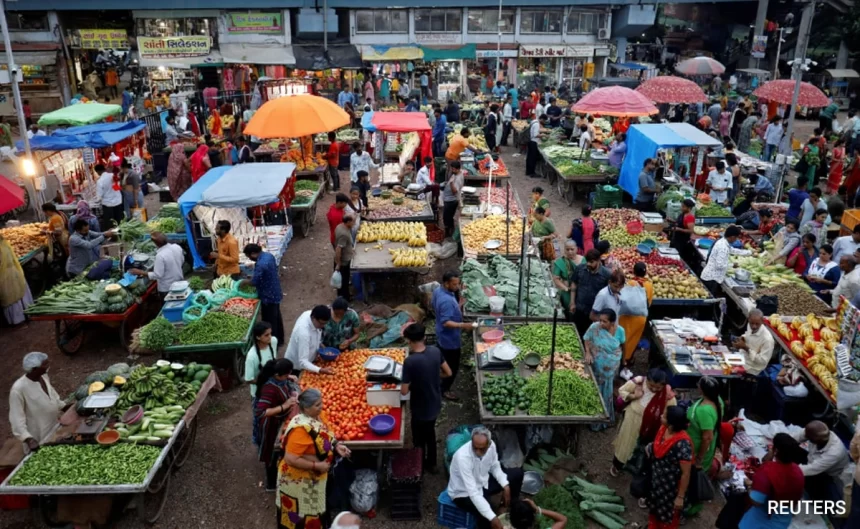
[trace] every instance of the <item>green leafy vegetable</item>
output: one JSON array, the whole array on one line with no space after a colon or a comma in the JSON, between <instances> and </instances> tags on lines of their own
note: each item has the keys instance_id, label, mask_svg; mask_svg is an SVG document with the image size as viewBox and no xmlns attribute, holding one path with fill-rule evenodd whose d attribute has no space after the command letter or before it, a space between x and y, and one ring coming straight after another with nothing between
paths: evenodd
<instances>
[{"instance_id":1,"label":"green leafy vegetable","mask_svg":"<svg viewBox=\"0 0 860 529\"><path fill-rule=\"evenodd\" d=\"M176 329L173 324L163 317L158 317L148 324L141 328L140 335L140 343L143 348L150 351L160 351L175 343L178 334Z\"/></svg>"},{"instance_id":2,"label":"green leafy vegetable","mask_svg":"<svg viewBox=\"0 0 860 529\"><path fill-rule=\"evenodd\" d=\"M580 528L585 526L582 514L577 503L573 498L570 492L560 485L554 485L544 488L534 496L533 501L541 508L557 512L567 517L569 527ZM549 529L553 522L548 518L541 516L538 521L538 529Z\"/></svg>"},{"instance_id":3,"label":"green leafy vegetable","mask_svg":"<svg viewBox=\"0 0 860 529\"><path fill-rule=\"evenodd\" d=\"M696 217L732 217L731 212L726 208L717 204L708 204L697 207L695 213Z\"/></svg>"},{"instance_id":4,"label":"green leafy vegetable","mask_svg":"<svg viewBox=\"0 0 860 529\"><path fill-rule=\"evenodd\" d=\"M206 288L205 280L198 276L192 276L189 280L189 287L193 290L191 291L197 292Z\"/></svg>"},{"instance_id":5,"label":"green leafy vegetable","mask_svg":"<svg viewBox=\"0 0 860 529\"><path fill-rule=\"evenodd\" d=\"M319 188L319 182L312 180L299 180L295 182L294 188L296 192L301 191L309 191L316 192Z\"/></svg>"}]
</instances>

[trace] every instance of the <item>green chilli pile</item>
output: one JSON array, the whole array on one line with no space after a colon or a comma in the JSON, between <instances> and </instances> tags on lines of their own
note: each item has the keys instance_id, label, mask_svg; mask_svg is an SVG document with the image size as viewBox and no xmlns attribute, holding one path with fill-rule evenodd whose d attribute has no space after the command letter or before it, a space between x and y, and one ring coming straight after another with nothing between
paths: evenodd
<instances>
[{"instance_id":1,"label":"green chilli pile","mask_svg":"<svg viewBox=\"0 0 860 529\"><path fill-rule=\"evenodd\" d=\"M573 371L561 370L555 370L553 378L553 394L551 416L595 416L604 414L603 405L595 383L590 379L581 377ZM532 376L528 379L524 389L525 396L530 401L529 414L538 416L547 414L549 379L549 371Z\"/></svg>"},{"instance_id":2,"label":"green chilli pile","mask_svg":"<svg viewBox=\"0 0 860 529\"><path fill-rule=\"evenodd\" d=\"M158 458L161 451L160 447L130 444L119 444L108 446L88 444L60 445L43 447L29 458L10 481L10 486L47 486L118 485L142 483Z\"/></svg>"},{"instance_id":3,"label":"green chilli pile","mask_svg":"<svg viewBox=\"0 0 860 529\"><path fill-rule=\"evenodd\" d=\"M183 327L179 334L179 342L183 345L195 345L219 343L227 343L243 341L249 327L249 320L222 312L208 312L201 318Z\"/></svg>"},{"instance_id":4,"label":"green chilli pile","mask_svg":"<svg viewBox=\"0 0 860 529\"><path fill-rule=\"evenodd\" d=\"M510 334L512 343L521 349L520 358L529 352L538 353L541 357L550 356L552 341L552 324L538 323L515 326ZM567 324L558 324L556 331L556 352L568 352L573 359L581 359L580 341L574 326Z\"/></svg>"}]
</instances>

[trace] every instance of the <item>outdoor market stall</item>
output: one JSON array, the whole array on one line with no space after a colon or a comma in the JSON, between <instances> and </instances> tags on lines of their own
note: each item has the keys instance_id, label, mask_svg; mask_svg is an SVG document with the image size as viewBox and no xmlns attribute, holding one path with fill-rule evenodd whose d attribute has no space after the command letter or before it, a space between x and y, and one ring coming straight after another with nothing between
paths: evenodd
<instances>
[{"instance_id":1,"label":"outdoor market stall","mask_svg":"<svg viewBox=\"0 0 860 529\"><path fill-rule=\"evenodd\" d=\"M425 248L427 244L427 230L424 224L417 222L376 222L368 221L361 223L356 237L355 252L351 264L351 272L361 274L362 290L367 300L370 294L368 288L369 274L383 274L402 273L425 274L429 272L432 265L432 261Z\"/></svg>"},{"instance_id":2,"label":"outdoor market stall","mask_svg":"<svg viewBox=\"0 0 860 529\"><path fill-rule=\"evenodd\" d=\"M79 126L98 123L103 121L109 117L119 115L122 111L122 107L119 105L90 102L88 103L77 103L43 115L39 118L38 123L40 127L55 126Z\"/></svg>"},{"instance_id":3,"label":"outdoor market stall","mask_svg":"<svg viewBox=\"0 0 860 529\"><path fill-rule=\"evenodd\" d=\"M394 190L377 192L368 197L368 207L364 209L362 217L368 220L391 222L399 221L432 222L435 218L430 202L432 194L420 195L410 192L405 194Z\"/></svg>"},{"instance_id":4,"label":"outdoor market stall","mask_svg":"<svg viewBox=\"0 0 860 529\"><path fill-rule=\"evenodd\" d=\"M251 242L257 243L266 251L273 254L279 263L292 237L292 225L276 226L254 225L247 216L246 209L262 205L275 205L283 212L289 205L284 198L284 194L294 183L295 164L279 163L275 164L245 164L234 166L224 166L211 169L185 192L178 200L181 213L186 220L186 232L195 268L202 268L206 265L199 248L210 244L215 233L215 226L219 220L231 221L231 234L238 239L240 248Z\"/></svg>"},{"instance_id":5,"label":"outdoor market stall","mask_svg":"<svg viewBox=\"0 0 860 529\"><path fill-rule=\"evenodd\" d=\"M537 169L538 174L547 177L550 185L557 185L559 194L564 197L568 205L572 206L576 199L575 186L589 186L595 184L607 183L618 176L618 170L608 164L606 155L602 152L571 145L563 145L551 139L547 139L539 144L538 151L541 156Z\"/></svg>"},{"instance_id":6,"label":"outdoor market stall","mask_svg":"<svg viewBox=\"0 0 860 529\"><path fill-rule=\"evenodd\" d=\"M464 260L460 268L463 286L461 294L466 301L463 309L465 318L471 319L504 315L505 321L551 320L554 311L558 306L555 287L551 278L550 265L531 255L524 260L514 260L495 254L486 263L471 258ZM526 265L520 266L520 261Z\"/></svg>"},{"instance_id":7,"label":"outdoor market stall","mask_svg":"<svg viewBox=\"0 0 860 529\"><path fill-rule=\"evenodd\" d=\"M43 443L39 450L28 454L0 485L0 494L37 496L42 520L49 526L63 525L69 522L106 524L113 521L111 514L133 508L144 523L153 524L159 519L167 500L171 474L185 464L191 452L197 432L197 415L211 389L220 390L218 378L209 365L171 364L166 365L130 367L126 364L115 364L106 370L92 373L75 393L76 402L59 420L51 442Z\"/></svg>"},{"instance_id":8,"label":"outdoor market stall","mask_svg":"<svg viewBox=\"0 0 860 529\"><path fill-rule=\"evenodd\" d=\"M384 164L380 169L380 177L379 181L382 185L395 184L401 168L407 160L413 160L417 151L419 160L432 156L432 130L425 114L420 112L367 112L362 117L362 128L368 132L375 133L374 153L377 160ZM431 180L435 180L435 168L431 165L430 170ZM385 163L389 159L396 159L397 162ZM407 137L403 143L397 138L405 138L404 133Z\"/></svg>"},{"instance_id":9,"label":"outdoor market stall","mask_svg":"<svg viewBox=\"0 0 860 529\"><path fill-rule=\"evenodd\" d=\"M584 348L575 327L568 323L530 323L497 325L495 319L488 319L489 323L479 325L474 331L477 388L480 418L483 424L596 424L609 422L608 411L600 395L590 366L582 361Z\"/></svg>"},{"instance_id":10,"label":"outdoor market stall","mask_svg":"<svg viewBox=\"0 0 860 529\"><path fill-rule=\"evenodd\" d=\"M48 244L52 242L45 233L49 225L45 223L29 223L16 226L11 226L4 228L0 228L0 237L6 240L10 245L24 271L26 280L34 297L38 297L43 291L48 278Z\"/></svg>"}]
</instances>

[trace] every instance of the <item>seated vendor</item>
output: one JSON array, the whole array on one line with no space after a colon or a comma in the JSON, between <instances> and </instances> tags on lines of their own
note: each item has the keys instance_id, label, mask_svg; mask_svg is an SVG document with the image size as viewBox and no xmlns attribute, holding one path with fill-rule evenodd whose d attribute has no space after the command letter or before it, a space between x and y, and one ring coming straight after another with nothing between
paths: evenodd
<instances>
[{"instance_id":1,"label":"seated vendor","mask_svg":"<svg viewBox=\"0 0 860 529\"><path fill-rule=\"evenodd\" d=\"M346 299L339 297L334 300L331 306L331 317L322 330L322 346L336 348L342 350L350 349L354 347L359 338L360 319L356 311L350 308Z\"/></svg>"},{"instance_id":2,"label":"seated vendor","mask_svg":"<svg viewBox=\"0 0 860 529\"><path fill-rule=\"evenodd\" d=\"M744 352L745 360L744 369L748 375L757 375L765 369L773 356L774 344L773 335L763 326L764 316L761 310L755 308L749 312L747 332L733 342L732 346Z\"/></svg>"},{"instance_id":3,"label":"seated vendor","mask_svg":"<svg viewBox=\"0 0 860 529\"><path fill-rule=\"evenodd\" d=\"M105 239L111 237L115 234L114 229L101 233L90 230L89 222L84 219L79 219L75 221L74 232L69 239L69 247L70 249L69 258L66 264L66 271L69 276L73 277L81 273L92 263L98 260L96 256L101 245Z\"/></svg>"},{"instance_id":4,"label":"seated vendor","mask_svg":"<svg viewBox=\"0 0 860 529\"><path fill-rule=\"evenodd\" d=\"M518 468L503 470L499 461L497 450L489 430L482 426L472 429L470 442L466 443L455 452L450 465L450 477L447 490L449 496L459 508L476 516L478 529L500 529L502 524L488 500L492 495L503 492L505 505L509 505L518 498L523 478L523 471Z\"/></svg>"},{"instance_id":5,"label":"seated vendor","mask_svg":"<svg viewBox=\"0 0 860 529\"><path fill-rule=\"evenodd\" d=\"M24 444L25 452L36 450L40 445L51 440L54 430L57 425L59 416L65 404L46 375L51 364L47 354L39 352L31 352L23 358L24 375L13 383L9 397L9 418L13 435Z\"/></svg>"},{"instance_id":6,"label":"seated vendor","mask_svg":"<svg viewBox=\"0 0 860 529\"><path fill-rule=\"evenodd\" d=\"M822 422L817 420L809 423L804 430L794 435L795 439L801 443L807 442L808 462L800 466L805 479L805 490L812 500L841 500L843 496L843 484L841 478L842 472L849 463L848 452L839 437Z\"/></svg>"},{"instance_id":7,"label":"seated vendor","mask_svg":"<svg viewBox=\"0 0 860 529\"><path fill-rule=\"evenodd\" d=\"M763 169L754 174L750 175L749 181L754 185L755 192L761 197L770 196L771 200L775 195L775 190L773 185L769 179L765 175ZM760 201L764 201L763 198L759 198Z\"/></svg>"},{"instance_id":8,"label":"seated vendor","mask_svg":"<svg viewBox=\"0 0 860 529\"><path fill-rule=\"evenodd\" d=\"M406 192L409 185L416 181L415 165L413 161L409 160L405 162L405 163L398 176L399 184L393 185L393 190L403 193Z\"/></svg>"}]
</instances>

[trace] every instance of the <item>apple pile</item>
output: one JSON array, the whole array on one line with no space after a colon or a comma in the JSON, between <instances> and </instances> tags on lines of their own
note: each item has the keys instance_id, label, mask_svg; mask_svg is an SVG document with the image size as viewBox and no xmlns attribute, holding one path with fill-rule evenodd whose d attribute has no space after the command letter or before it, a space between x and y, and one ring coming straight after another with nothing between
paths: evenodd
<instances>
[{"instance_id":1,"label":"apple pile","mask_svg":"<svg viewBox=\"0 0 860 529\"><path fill-rule=\"evenodd\" d=\"M608 228L620 225L626 227L627 223L641 220L640 212L634 209L622 208L617 209L609 208L603 208L592 211L592 218L598 222L600 226Z\"/></svg>"}]
</instances>

